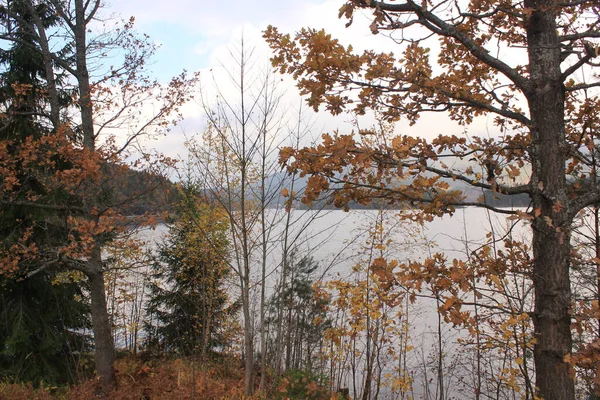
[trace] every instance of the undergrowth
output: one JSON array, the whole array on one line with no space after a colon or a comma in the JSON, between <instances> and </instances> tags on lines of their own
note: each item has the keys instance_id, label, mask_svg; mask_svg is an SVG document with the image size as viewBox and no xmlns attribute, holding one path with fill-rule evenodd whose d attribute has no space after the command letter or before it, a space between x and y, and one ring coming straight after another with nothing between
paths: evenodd
<instances>
[{"instance_id":1,"label":"undergrowth","mask_svg":"<svg viewBox=\"0 0 600 400\"><path fill-rule=\"evenodd\" d=\"M279 381L274 393L264 394L259 393L251 397L244 396L244 379L240 361L233 358L224 358L206 363L191 359L157 359L149 360L128 356L118 360L115 365L117 388L106 395L97 379L90 379L72 387L49 387L42 385L37 390L30 384L16 384L0 383L0 400L76 400L99 399L122 400L170 400L174 399L189 400L257 400L273 399L292 400L298 399L327 400L331 398L325 389L317 385L315 381L297 372L283 378Z\"/></svg>"}]
</instances>

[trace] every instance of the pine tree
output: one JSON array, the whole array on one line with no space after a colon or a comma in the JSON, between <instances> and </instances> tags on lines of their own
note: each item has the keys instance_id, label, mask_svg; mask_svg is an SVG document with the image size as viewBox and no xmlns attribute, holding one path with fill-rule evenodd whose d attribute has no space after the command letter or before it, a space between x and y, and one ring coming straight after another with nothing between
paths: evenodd
<instances>
[{"instance_id":1,"label":"pine tree","mask_svg":"<svg viewBox=\"0 0 600 400\"><path fill-rule=\"evenodd\" d=\"M89 326L89 308L82 299L81 286L71 279L45 272L31 278L22 280L12 279L0 279L0 380L19 382L31 382L36 385L42 382L49 384L75 383L81 377L78 372L82 355L90 349L90 339L84 328Z\"/></svg>"},{"instance_id":2,"label":"pine tree","mask_svg":"<svg viewBox=\"0 0 600 400\"><path fill-rule=\"evenodd\" d=\"M22 173L14 185L11 195L14 204L2 204L0 211L0 246L8 249L19 244L22 238L26 237L35 242L41 257L34 261L19 263L9 276L0 274L0 378L15 381L30 381L37 385L42 380L48 383L61 383L75 380L79 354L89 348L89 339L84 331L89 325L89 309L85 303L81 287L70 277L43 269L43 247L53 247L66 237L67 233L63 223L66 217L53 211L19 205L19 200L25 202L33 196L51 198L56 202L68 202L67 194L55 191L49 191L42 182L47 171L40 169L35 175ZM0 127L0 139L8 143L10 152L17 153L24 142L31 139L37 140L51 132L54 124L49 121L43 60L36 44L33 32L33 17L26 5L18 0L10 3L11 10L0 9L5 24L19 40L13 42L10 48L0 50L0 62L3 66L3 71L0 75L0 112L4 120ZM45 16L43 23L49 26L55 23L53 16L38 11ZM61 92L62 102L68 102L68 93ZM55 164L57 168L65 167L58 158ZM41 272L34 274L29 273L37 270Z\"/></svg>"},{"instance_id":3,"label":"pine tree","mask_svg":"<svg viewBox=\"0 0 600 400\"><path fill-rule=\"evenodd\" d=\"M316 354L320 349L324 332L330 326L331 322L326 313L326 300L322 298L316 298L313 285L317 279L316 275L319 265L311 256L298 257L296 252L291 252L288 262L290 276L288 281L280 283L278 289L269 300L269 316L267 323L270 331L275 332L281 332L282 337L279 337L274 332L271 345L272 354L268 355L274 365L283 364L283 370L297 369L312 373L313 363L317 358ZM284 329L276 329L280 324Z\"/></svg>"},{"instance_id":4,"label":"pine tree","mask_svg":"<svg viewBox=\"0 0 600 400\"><path fill-rule=\"evenodd\" d=\"M223 322L235 312L236 307L229 304L229 298L223 285L229 275L227 221L225 213L221 210L200 200L196 189L189 185L183 191L182 201L179 205L177 220L170 226L168 239L160 246L150 288L150 300L147 307L148 321L146 328L149 336L148 343L150 348L185 355L200 354L204 359L209 352L225 345L222 328Z\"/></svg>"}]
</instances>

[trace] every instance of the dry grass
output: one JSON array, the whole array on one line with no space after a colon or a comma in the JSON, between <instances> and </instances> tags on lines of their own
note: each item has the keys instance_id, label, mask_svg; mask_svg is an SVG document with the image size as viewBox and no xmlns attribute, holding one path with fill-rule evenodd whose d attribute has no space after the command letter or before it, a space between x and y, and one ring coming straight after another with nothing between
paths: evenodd
<instances>
[{"instance_id":1,"label":"dry grass","mask_svg":"<svg viewBox=\"0 0 600 400\"><path fill-rule=\"evenodd\" d=\"M197 361L177 359L173 360L156 360L146 362L130 356L117 361L115 366L118 385L116 389L107 395L103 395L101 386L97 380L88 380L65 391L44 388L35 390L30 385L4 384L0 385L0 400L51 400L55 399L74 400L84 400L98 398L107 398L113 400L139 400L143 399L162 400L172 399L221 400L248 399L243 396L244 390L242 372L239 368L239 361L231 360L222 360L218 363L203 364Z\"/></svg>"}]
</instances>

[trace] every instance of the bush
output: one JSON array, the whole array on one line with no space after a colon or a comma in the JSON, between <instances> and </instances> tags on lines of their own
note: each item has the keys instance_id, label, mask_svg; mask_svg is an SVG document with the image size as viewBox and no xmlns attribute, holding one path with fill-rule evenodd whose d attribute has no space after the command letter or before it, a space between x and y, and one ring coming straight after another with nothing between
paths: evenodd
<instances>
[{"instance_id":1,"label":"bush","mask_svg":"<svg viewBox=\"0 0 600 400\"><path fill-rule=\"evenodd\" d=\"M327 386L327 379L308 371L297 370L293 369L288 371L281 377L277 386L275 395L277 400L329 400L330 398L328 389L323 386Z\"/></svg>"},{"instance_id":2,"label":"bush","mask_svg":"<svg viewBox=\"0 0 600 400\"><path fill-rule=\"evenodd\" d=\"M227 369L212 363L205 363L192 359L156 359L148 361L133 357L125 357L116 361L115 366L118 388L107 396L111 400L135 400L149 398L153 400L189 399L218 400L231 400L244 398L243 376L239 371ZM94 399L100 389L98 380L90 380L72 388L66 399L71 400Z\"/></svg>"},{"instance_id":3,"label":"bush","mask_svg":"<svg viewBox=\"0 0 600 400\"><path fill-rule=\"evenodd\" d=\"M34 389L31 384L6 384L0 383L0 400L50 400L53 398L48 391L42 388L37 390Z\"/></svg>"}]
</instances>

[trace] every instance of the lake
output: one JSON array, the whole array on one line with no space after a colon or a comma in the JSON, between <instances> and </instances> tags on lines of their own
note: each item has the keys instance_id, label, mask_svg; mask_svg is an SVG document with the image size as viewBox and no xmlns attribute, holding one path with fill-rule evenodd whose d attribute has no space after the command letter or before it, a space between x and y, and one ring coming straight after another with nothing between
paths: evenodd
<instances>
[{"instance_id":1,"label":"lake","mask_svg":"<svg viewBox=\"0 0 600 400\"><path fill-rule=\"evenodd\" d=\"M492 213L484 209L466 208L457 210L452 216L448 215L421 225L398 218L399 211L353 210L346 212L339 210L325 210L320 212L303 210L292 210L289 215L281 211L269 210L267 219L271 221L266 291L268 296L273 293L279 278L283 241L282 236L287 218L293 222L288 230L288 245L295 248L298 256L309 255L320 264L318 275L324 280L343 279L350 281L356 278L353 271L359 266L368 267L368 254L376 237L387 244L377 250L386 257L404 262L411 260L422 260L437 252L442 252L449 258L466 259L470 253L486 242L486 235L492 231L498 238L510 229L514 238L528 240L528 229L523 223L515 224L504 215ZM455 371L457 367L463 368L472 361L461 354L462 345L458 342L466 337L465 332L439 320L437 310L439 304L432 298L419 298L410 305L409 342L413 350L406 356L411 358L402 364L410 373L413 388L412 395L418 398L437 398L442 386L438 383L442 381L446 398L463 398L472 383L465 383L465 375ZM140 233L140 237L152 243L158 241L169 231L165 225L160 225L154 230L147 230ZM137 303L134 311L131 306L121 305L123 315L134 315L143 309L144 292L135 296ZM117 342L122 346L133 341L131 330L124 329L115 331ZM336 380L338 385L352 388L357 385L346 371L344 376ZM379 392L379 399L404 398L392 389ZM436 375L439 364L439 354L443 355L442 364L447 373L440 377ZM257 265L254 270L253 278L258 283L261 269ZM393 365L385 365L382 370L387 373L393 373ZM495 367L489 364L487 374L493 374ZM382 227L373 234L373 228L377 223ZM124 318L123 326L133 325ZM260 286L255 286L255 297ZM438 345L442 336L442 348ZM394 362L391 355L389 362Z\"/></svg>"}]
</instances>

